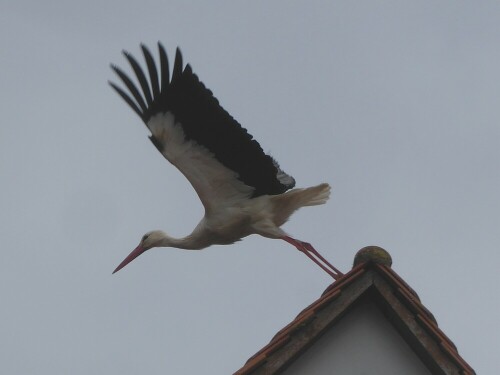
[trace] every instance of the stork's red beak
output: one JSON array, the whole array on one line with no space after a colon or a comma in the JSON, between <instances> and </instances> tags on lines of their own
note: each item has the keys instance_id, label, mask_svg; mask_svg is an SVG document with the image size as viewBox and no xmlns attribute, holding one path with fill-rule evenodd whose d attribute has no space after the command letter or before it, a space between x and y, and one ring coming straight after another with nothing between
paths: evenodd
<instances>
[{"instance_id":1,"label":"stork's red beak","mask_svg":"<svg viewBox=\"0 0 500 375\"><path fill-rule=\"evenodd\" d=\"M113 272L113 274L115 273L124 267L129 263L131 262L140 255L146 251L146 249L145 249L139 245L123 260Z\"/></svg>"}]
</instances>

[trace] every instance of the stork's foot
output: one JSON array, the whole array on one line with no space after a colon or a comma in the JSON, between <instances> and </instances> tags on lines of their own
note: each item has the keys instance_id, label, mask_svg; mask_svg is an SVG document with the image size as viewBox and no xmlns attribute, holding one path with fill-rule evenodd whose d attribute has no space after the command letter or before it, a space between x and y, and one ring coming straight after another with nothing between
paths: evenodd
<instances>
[{"instance_id":1,"label":"stork's foot","mask_svg":"<svg viewBox=\"0 0 500 375\"><path fill-rule=\"evenodd\" d=\"M302 252L307 256L315 263L336 280L344 274L331 264L309 243L295 239L286 235L283 240L295 246L298 250Z\"/></svg>"}]
</instances>

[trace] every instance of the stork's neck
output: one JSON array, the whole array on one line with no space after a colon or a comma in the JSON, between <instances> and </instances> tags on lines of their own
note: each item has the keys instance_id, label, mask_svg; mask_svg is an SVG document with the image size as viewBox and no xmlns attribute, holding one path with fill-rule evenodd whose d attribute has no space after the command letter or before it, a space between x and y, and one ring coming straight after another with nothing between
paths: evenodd
<instances>
[{"instance_id":1,"label":"stork's neck","mask_svg":"<svg viewBox=\"0 0 500 375\"><path fill-rule=\"evenodd\" d=\"M199 250L207 246L207 245L203 243L200 238L192 234L182 238L175 238L165 235L161 240L158 245L160 247L171 247L183 249L188 250Z\"/></svg>"}]
</instances>

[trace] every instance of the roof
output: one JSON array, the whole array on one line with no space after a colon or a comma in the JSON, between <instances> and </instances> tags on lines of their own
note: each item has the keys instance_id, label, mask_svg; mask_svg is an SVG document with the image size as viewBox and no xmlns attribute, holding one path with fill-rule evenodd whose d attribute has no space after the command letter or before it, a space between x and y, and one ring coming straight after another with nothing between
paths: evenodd
<instances>
[{"instance_id":1,"label":"roof","mask_svg":"<svg viewBox=\"0 0 500 375\"><path fill-rule=\"evenodd\" d=\"M363 299L368 298L372 300L429 370L434 374L444 374L471 375L476 373L459 354L455 345L440 329L434 316L421 302L417 294L391 267L392 262L389 254L379 247L371 246L360 250L356 256L354 266L351 271L342 276L327 288L320 298L307 307L290 323L278 332L267 345L250 358L242 368L233 375L253 375L276 374L283 371L330 328L342 319L356 303Z\"/></svg>"}]
</instances>

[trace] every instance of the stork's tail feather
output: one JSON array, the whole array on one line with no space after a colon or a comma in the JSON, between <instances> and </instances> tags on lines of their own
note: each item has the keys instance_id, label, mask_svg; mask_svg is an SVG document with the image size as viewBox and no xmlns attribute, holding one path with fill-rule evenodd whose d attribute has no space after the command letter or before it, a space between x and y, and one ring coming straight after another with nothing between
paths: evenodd
<instances>
[{"instance_id":1,"label":"stork's tail feather","mask_svg":"<svg viewBox=\"0 0 500 375\"><path fill-rule=\"evenodd\" d=\"M330 185L326 183L321 184L313 187L293 189L284 194L276 196L273 196L274 210L274 223L278 226L284 224L293 213L300 208L306 206L312 206L324 204L329 199L331 189Z\"/></svg>"},{"instance_id":2,"label":"stork's tail feather","mask_svg":"<svg viewBox=\"0 0 500 375\"><path fill-rule=\"evenodd\" d=\"M313 187L303 189L300 195L300 200L302 204L298 207L307 206L311 206L325 204L329 198L331 189L330 185L326 183L321 184Z\"/></svg>"}]
</instances>

